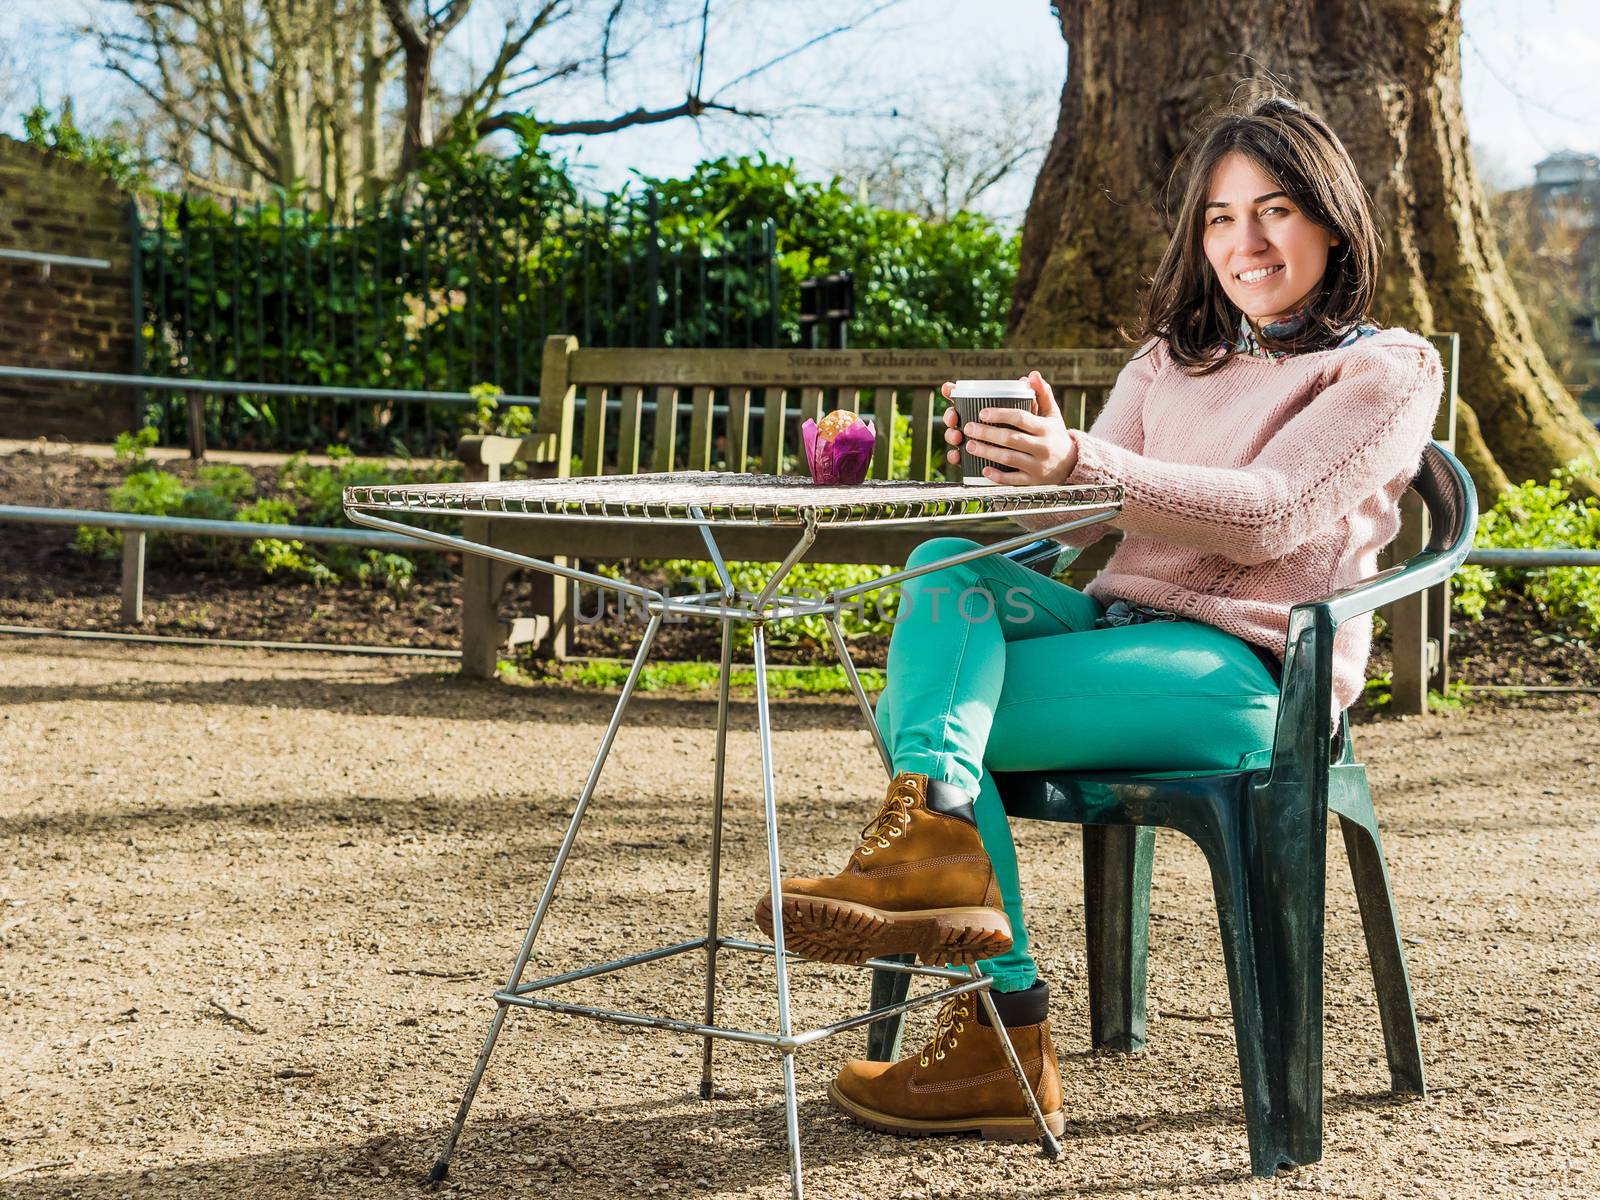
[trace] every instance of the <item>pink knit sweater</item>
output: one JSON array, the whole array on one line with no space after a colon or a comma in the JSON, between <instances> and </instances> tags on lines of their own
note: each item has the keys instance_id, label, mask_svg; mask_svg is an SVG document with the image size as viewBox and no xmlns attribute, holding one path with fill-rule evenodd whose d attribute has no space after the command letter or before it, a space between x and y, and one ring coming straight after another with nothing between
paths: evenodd
<instances>
[{"instance_id":1,"label":"pink knit sweater","mask_svg":"<svg viewBox=\"0 0 1600 1200\"><path fill-rule=\"evenodd\" d=\"M1116 520L1058 538L1066 546L1085 548L1118 525L1126 534L1102 572L1084 590L1105 604L1117 598L1165 609L1221 629L1284 656L1290 607L1320 598L1376 572L1378 551L1398 533L1400 499L1417 469L1442 395L1441 363L1429 342L1402 329L1386 329L1344 348L1271 360L1237 355L1212 375L1194 377L1173 365L1162 342L1124 367L1101 414L1088 432L1074 431L1079 460L1068 482L1121 485L1125 505ZM1333 690L1335 716L1361 693L1373 630L1370 616L1341 625L1335 639Z\"/></svg>"}]
</instances>

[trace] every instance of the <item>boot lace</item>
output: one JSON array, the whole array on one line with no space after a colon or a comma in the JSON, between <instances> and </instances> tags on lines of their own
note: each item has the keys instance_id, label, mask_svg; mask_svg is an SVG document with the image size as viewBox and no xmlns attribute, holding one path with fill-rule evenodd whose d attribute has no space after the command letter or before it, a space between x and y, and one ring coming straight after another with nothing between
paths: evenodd
<instances>
[{"instance_id":1,"label":"boot lace","mask_svg":"<svg viewBox=\"0 0 1600 1200\"><path fill-rule=\"evenodd\" d=\"M872 855L875 849L888 849L891 843L889 839L903 837L908 830L911 819L911 810L917 798L914 785L902 784L892 790L877 814L862 831L859 852L863 857Z\"/></svg>"},{"instance_id":2,"label":"boot lace","mask_svg":"<svg viewBox=\"0 0 1600 1200\"><path fill-rule=\"evenodd\" d=\"M937 1014L935 1032L929 1043L923 1049L919 1059L921 1067L928 1067L935 1061L943 1061L946 1049L954 1049L958 1044L957 1035L964 1032L966 1019L971 1017L970 994L961 994L946 1001Z\"/></svg>"}]
</instances>

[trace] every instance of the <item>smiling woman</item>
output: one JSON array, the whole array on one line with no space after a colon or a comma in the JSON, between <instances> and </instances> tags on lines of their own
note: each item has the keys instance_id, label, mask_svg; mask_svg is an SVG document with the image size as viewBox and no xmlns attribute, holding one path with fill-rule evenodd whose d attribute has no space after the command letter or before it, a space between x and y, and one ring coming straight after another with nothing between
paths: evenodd
<instances>
[{"instance_id":1,"label":"smiling woman","mask_svg":"<svg viewBox=\"0 0 1600 1200\"><path fill-rule=\"evenodd\" d=\"M997 555L981 555L906 580L877 715L895 780L842 873L783 880L781 905L788 946L811 956L845 963L913 949L928 962L982 962L996 1006L1029 1076L1045 1124L1062 1128L1062 1091L1047 1018L1049 994L1028 947L1016 858L995 771L1240 770L1272 745L1291 607L1375 574L1377 552L1398 530L1398 498L1414 475L1440 399L1440 362L1431 346L1413 333L1363 323L1376 289L1379 248L1367 196L1343 147L1320 117L1278 98L1216 119L1178 166L1185 204L1144 313L1144 346L1125 367L1091 430L1067 430L1049 385L1032 371L1033 409L985 408L965 422L946 412L945 442L992 461L983 474L992 484L1097 483L1121 487L1123 541L1084 592ZM1034 1126L1010 1086L996 1033L953 1002L924 1052L894 1064L847 1062L830 1092L834 1103L862 1125L916 1134L973 1129L985 1136L1026 1136ZM1371 623L1350 620L1336 638L1331 721L1360 694ZM977 547L977 542L941 538L912 552L913 567ZM1057 536L1073 552L1107 532L1104 525ZM755 919L770 932L775 911L763 901ZM955 597L940 619L937 594Z\"/></svg>"},{"instance_id":2,"label":"smiling woman","mask_svg":"<svg viewBox=\"0 0 1600 1200\"><path fill-rule=\"evenodd\" d=\"M1176 364L1206 372L1220 368L1229 355L1217 356L1218 345L1238 341L1232 352L1288 353L1331 348L1357 329L1375 299L1382 246L1365 192L1348 155L1323 120L1281 99L1268 99L1249 114L1220 123L1211 136L1198 140L1172 177L1185 183L1177 224L1147 296L1142 337L1166 339Z\"/></svg>"},{"instance_id":3,"label":"smiling woman","mask_svg":"<svg viewBox=\"0 0 1600 1200\"><path fill-rule=\"evenodd\" d=\"M1205 204L1204 251L1227 296L1257 328L1280 322L1305 304L1313 291L1321 285L1331 249L1342 244L1338 235L1311 220L1269 174L1245 154L1235 151L1223 159L1212 174L1211 191L1214 197Z\"/></svg>"}]
</instances>

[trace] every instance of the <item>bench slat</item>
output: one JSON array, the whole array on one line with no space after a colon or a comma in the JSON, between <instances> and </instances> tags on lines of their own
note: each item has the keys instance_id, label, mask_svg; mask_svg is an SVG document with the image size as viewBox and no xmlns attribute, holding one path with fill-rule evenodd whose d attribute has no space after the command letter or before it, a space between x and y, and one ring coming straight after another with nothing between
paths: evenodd
<instances>
[{"instance_id":1,"label":"bench slat","mask_svg":"<svg viewBox=\"0 0 1600 1200\"><path fill-rule=\"evenodd\" d=\"M616 469L619 474L635 474L639 472L644 389L636 384L621 388L621 402Z\"/></svg>"},{"instance_id":2,"label":"bench slat","mask_svg":"<svg viewBox=\"0 0 1600 1200\"><path fill-rule=\"evenodd\" d=\"M768 473L781 474L783 469L784 440L788 409L786 389L780 387L762 388L763 405L762 469Z\"/></svg>"},{"instance_id":3,"label":"bench slat","mask_svg":"<svg viewBox=\"0 0 1600 1200\"><path fill-rule=\"evenodd\" d=\"M742 472L748 469L748 446L751 400L751 389L735 386L728 390L728 411L726 440L727 452L727 469L734 472Z\"/></svg>"},{"instance_id":4,"label":"bench slat","mask_svg":"<svg viewBox=\"0 0 1600 1200\"><path fill-rule=\"evenodd\" d=\"M983 350L844 350L758 349L687 350L664 348L579 348L574 340L567 367L569 382L581 384L635 380L648 384L778 386L796 385L869 387L880 385L937 387L942 381L963 378L1016 378L1028 369L1038 369L1059 390L1068 385L1110 386L1128 360L1128 349L1077 350L1038 348Z\"/></svg>"},{"instance_id":5,"label":"bench slat","mask_svg":"<svg viewBox=\"0 0 1600 1200\"><path fill-rule=\"evenodd\" d=\"M825 397L825 392L823 388L817 387L805 387L800 389L800 415L802 424L808 418L814 421L821 419Z\"/></svg>"},{"instance_id":6,"label":"bench slat","mask_svg":"<svg viewBox=\"0 0 1600 1200\"><path fill-rule=\"evenodd\" d=\"M893 387L880 386L874 390L873 410L877 436L873 459L872 476L878 479L889 479L893 457L893 445L895 434L895 414L896 410L895 391Z\"/></svg>"},{"instance_id":7,"label":"bench slat","mask_svg":"<svg viewBox=\"0 0 1600 1200\"><path fill-rule=\"evenodd\" d=\"M691 415L687 468L691 470L711 470L712 423L712 408L713 390L708 387L696 387L692 390Z\"/></svg>"},{"instance_id":8,"label":"bench slat","mask_svg":"<svg viewBox=\"0 0 1600 1200\"><path fill-rule=\"evenodd\" d=\"M929 473L931 446L933 441L934 407L936 393L930 389L918 387L912 389L912 396L910 478L914 480L926 479ZM943 449L942 435L938 440L938 445Z\"/></svg>"},{"instance_id":9,"label":"bench slat","mask_svg":"<svg viewBox=\"0 0 1600 1200\"><path fill-rule=\"evenodd\" d=\"M672 471L675 460L677 429L677 416L679 405L679 391L676 387L662 386L654 389L654 398L656 406L655 427L655 442L652 459L652 470L657 471Z\"/></svg>"},{"instance_id":10,"label":"bench slat","mask_svg":"<svg viewBox=\"0 0 1600 1200\"><path fill-rule=\"evenodd\" d=\"M589 386L585 400L583 434L583 475L597 475L602 473L608 415L608 403L611 389L599 386Z\"/></svg>"}]
</instances>

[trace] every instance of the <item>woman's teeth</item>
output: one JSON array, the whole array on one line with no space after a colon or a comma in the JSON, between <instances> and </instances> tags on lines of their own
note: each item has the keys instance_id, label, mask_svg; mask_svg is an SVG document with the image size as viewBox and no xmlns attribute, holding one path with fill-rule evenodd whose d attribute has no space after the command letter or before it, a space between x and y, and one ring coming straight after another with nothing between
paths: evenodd
<instances>
[{"instance_id":1,"label":"woman's teeth","mask_svg":"<svg viewBox=\"0 0 1600 1200\"><path fill-rule=\"evenodd\" d=\"M1282 270L1282 266L1272 266L1241 273L1237 277L1240 281L1246 283L1254 283L1266 278Z\"/></svg>"}]
</instances>

